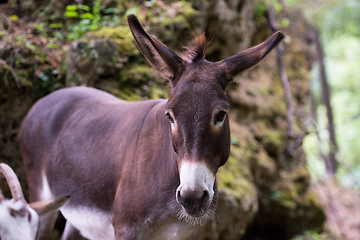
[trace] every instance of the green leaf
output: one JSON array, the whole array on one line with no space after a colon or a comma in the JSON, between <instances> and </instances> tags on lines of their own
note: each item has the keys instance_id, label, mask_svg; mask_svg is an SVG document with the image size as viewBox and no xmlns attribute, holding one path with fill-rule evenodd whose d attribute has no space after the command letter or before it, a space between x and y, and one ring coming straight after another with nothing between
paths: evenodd
<instances>
[{"instance_id":1,"label":"green leaf","mask_svg":"<svg viewBox=\"0 0 360 240\"><path fill-rule=\"evenodd\" d=\"M41 72L38 77L39 78L43 81L44 81L44 82L49 80L49 77L43 72Z\"/></svg>"},{"instance_id":2,"label":"green leaf","mask_svg":"<svg viewBox=\"0 0 360 240\"><path fill-rule=\"evenodd\" d=\"M76 33L70 33L67 35L67 39L70 40L74 40L78 38L80 36Z\"/></svg>"},{"instance_id":3,"label":"green leaf","mask_svg":"<svg viewBox=\"0 0 360 240\"><path fill-rule=\"evenodd\" d=\"M50 43L52 44L48 44L47 47L49 49L59 49L59 45L55 43Z\"/></svg>"},{"instance_id":4,"label":"green leaf","mask_svg":"<svg viewBox=\"0 0 360 240\"><path fill-rule=\"evenodd\" d=\"M84 19L80 20L79 24L82 25L90 25L91 24L91 20L89 19Z\"/></svg>"},{"instance_id":5,"label":"green leaf","mask_svg":"<svg viewBox=\"0 0 360 240\"><path fill-rule=\"evenodd\" d=\"M125 13L125 16L127 16L131 14L137 15L139 11L139 9L137 8L132 8L128 9Z\"/></svg>"},{"instance_id":6,"label":"green leaf","mask_svg":"<svg viewBox=\"0 0 360 240\"><path fill-rule=\"evenodd\" d=\"M281 28L290 26L290 22L288 18L284 18L280 23L280 26Z\"/></svg>"},{"instance_id":7,"label":"green leaf","mask_svg":"<svg viewBox=\"0 0 360 240\"><path fill-rule=\"evenodd\" d=\"M234 137L231 137L231 144L237 146L239 146L240 143L238 139Z\"/></svg>"},{"instance_id":8,"label":"green leaf","mask_svg":"<svg viewBox=\"0 0 360 240\"><path fill-rule=\"evenodd\" d=\"M78 7L77 5L69 5L67 6L66 7L66 11L75 11L79 8Z\"/></svg>"},{"instance_id":9,"label":"green leaf","mask_svg":"<svg viewBox=\"0 0 360 240\"><path fill-rule=\"evenodd\" d=\"M106 14L110 14L112 13L116 14L120 14L121 12L121 10L120 9L116 7L111 7L113 8L108 8L104 10L105 15Z\"/></svg>"},{"instance_id":10,"label":"green leaf","mask_svg":"<svg viewBox=\"0 0 360 240\"><path fill-rule=\"evenodd\" d=\"M44 23L40 23L40 24L35 25L36 29L40 31L42 31L44 28Z\"/></svg>"},{"instance_id":11,"label":"green leaf","mask_svg":"<svg viewBox=\"0 0 360 240\"><path fill-rule=\"evenodd\" d=\"M84 10L85 11L89 11L90 9L90 7L86 5L80 4L78 4L78 8Z\"/></svg>"},{"instance_id":12,"label":"green leaf","mask_svg":"<svg viewBox=\"0 0 360 240\"><path fill-rule=\"evenodd\" d=\"M58 28L62 28L63 26L63 24L61 23L53 23L48 26L53 29Z\"/></svg>"},{"instance_id":13,"label":"green leaf","mask_svg":"<svg viewBox=\"0 0 360 240\"><path fill-rule=\"evenodd\" d=\"M92 52L95 59L98 59L99 56L97 51L94 49L93 48Z\"/></svg>"},{"instance_id":14,"label":"green leaf","mask_svg":"<svg viewBox=\"0 0 360 240\"><path fill-rule=\"evenodd\" d=\"M86 46L88 45L82 42L81 41L78 45L78 48L81 49L87 49L88 47Z\"/></svg>"},{"instance_id":15,"label":"green leaf","mask_svg":"<svg viewBox=\"0 0 360 240\"><path fill-rule=\"evenodd\" d=\"M65 15L66 18L76 18L80 15L76 12L72 11L66 11L64 15Z\"/></svg>"},{"instance_id":16,"label":"green leaf","mask_svg":"<svg viewBox=\"0 0 360 240\"><path fill-rule=\"evenodd\" d=\"M11 15L10 18L11 21L18 21L19 19L20 18L16 15Z\"/></svg>"},{"instance_id":17,"label":"green leaf","mask_svg":"<svg viewBox=\"0 0 360 240\"><path fill-rule=\"evenodd\" d=\"M265 12L267 9L267 5L264 3L258 3L260 4L256 4L255 9L255 16L258 17L263 17Z\"/></svg>"},{"instance_id":18,"label":"green leaf","mask_svg":"<svg viewBox=\"0 0 360 240\"><path fill-rule=\"evenodd\" d=\"M88 12L89 13L85 13L81 15L81 18L84 19L94 19L94 15L93 14Z\"/></svg>"},{"instance_id":19,"label":"green leaf","mask_svg":"<svg viewBox=\"0 0 360 240\"><path fill-rule=\"evenodd\" d=\"M277 1L275 5L274 8L275 6L275 11L278 12L282 10L283 8L282 4L278 2Z\"/></svg>"},{"instance_id":20,"label":"green leaf","mask_svg":"<svg viewBox=\"0 0 360 240\"><path fill-rule=\"evenodd\" d=\"M94 31L98 30L98 26L93 24L93 26L92 24L89 28L89 30Z\"/></svg>"}]
</instances>

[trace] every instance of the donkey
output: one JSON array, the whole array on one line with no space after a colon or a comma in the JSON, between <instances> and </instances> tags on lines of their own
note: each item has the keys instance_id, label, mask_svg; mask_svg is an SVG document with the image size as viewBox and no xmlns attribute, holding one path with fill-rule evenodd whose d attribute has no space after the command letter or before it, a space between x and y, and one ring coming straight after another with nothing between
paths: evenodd
<instances>
[{"instance_id":1,"label":"donkey","mask_svg":"<svg viewBox=\"0 0 360 240\"><path fill-rule=\"evenodd\" d=\"M219 167L228 160L230 149L230 130L227 115L230 105L229 100L225 93L227 86L235 75L256 64L283 39L284 34L279 31L274 34L263 43L223 60L213 63L204 59L206 43L204 35L195 39L194 44L181 57L162 43L146 33L134 15L128 15L127 21L138 47L153 67L166 79L170 81L172 89L168 100L152 100L136 102L126 102L102 91L86 87L76 87L59 90L50 94L37 102L29 112L22 124L20 135L21 152L26 168L31 201L45 200L64 195L70 195L70 201L59 209L67 221L62 239L86 238L91 239L187 239L193 237L199 227L214 217L217 199L217 185L215 176ZM39 239L46 239L54 224L57 212L40 220Z\"/></svg>"}]
</instances>

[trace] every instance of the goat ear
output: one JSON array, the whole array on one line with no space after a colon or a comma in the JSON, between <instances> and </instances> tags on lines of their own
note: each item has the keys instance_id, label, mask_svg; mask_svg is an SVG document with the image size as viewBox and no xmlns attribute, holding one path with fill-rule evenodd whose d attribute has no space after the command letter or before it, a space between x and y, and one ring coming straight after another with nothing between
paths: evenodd
<instances>
[{"instance_id":1,"label":"goat ear","mask_svg":"<svg viewBox=\"0 0 360 240\"><path fill-rule=\"evenodd\" d=\"M70 198L69 196L64 196L54 200L42 201L35 202L31 203L29 203L29 206L37 212L39 216L43 215L49 212L56 210L62 206L66 203L67 203Z\"/></svg>"},{"instance_id":2,"label":"goat ear","mask_svg":"<svg viewBox=\"0 0 360 240\"><path fill-rule=\"evenodd\" d=\"M231 81L234 76L256 64L266 56L272 49L278 45L285 35L280 31L278 31L262 43L253 47L243 51L233 56L218 62L219 66L225 74L226 78L228 79L228 83L226 85Z\"/></svg>"},{"instance_id":3,"label":"goat ear","mask_svg":"<svg viewBox=\"0 0 360 240\"><path fill-rule=\"evenodd\" d=\"M154 38L146 33L139 22L135 15L132 14L127 17L128 24L135 40L140 50L144 55L150 63L165 79L172 80L182 72L184 68L183 59L175 53L164 44Z\"/></svg>"}]
</instances>

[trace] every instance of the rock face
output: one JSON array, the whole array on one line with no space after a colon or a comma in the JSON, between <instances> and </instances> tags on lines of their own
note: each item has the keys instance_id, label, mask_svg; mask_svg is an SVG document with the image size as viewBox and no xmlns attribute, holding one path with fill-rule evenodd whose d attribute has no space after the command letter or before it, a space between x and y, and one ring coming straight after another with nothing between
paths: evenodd
<instances>
[{"instance_id":1,"label":"rock face","mask_svg":"<svg viewBox=\"0 0 360 240\"><path fill-rule=\"evenodd\" d=\"M306 230L321 230L324 219L323 211L313 193L309 190L310 176L306 168L306 157L301 145L295 145L293 156L286 152L286 108L284 92L280 79L276 51L272 51L261 63L242 74L226 89L232 104L229 116L232 136L231 155L226 165L221 168L218 173L219 199L217 217L198 232L197 239L211 240L220 239L287 239ZM15 72L26 68L29 73L18 72L18 76L24 76L19 89L9 71L4 79L5 68L4 62L0 62L0 94L1 104L0 159L9 163L20 173L24 173L18 151L16 136L21 120L35 100L59 87L78 85L94 86L109 92L116 96L130 101L154 98L167 98L169 90L168 83L159 77L138 51L124 21L120 26L112 28L106 27L94 32L90 32L81 40L75 41L62 48L64 53L67 48L66 70L61 71L61 67L41 52L40 56L44 58L35 58L29 63L21 59L20 66L15 66L11 51L19 50L11 45L0 45L0 56L6 64L13 67ZM140 19L150 33L175 50L179 50L193 32L197 33L205 29L207 36L213 40L209 46L206 55L208 60L215 61L228 57L261 42L272 34L265 17L266 4L262 1L240 0L194 1L193 4L173 1L167 4L161 1L149 2L137 6L118 1L119 6L137 12ZM303 134L301 130L305 116L304 104L308 101L309 83L309 72L313 59L307 23L299 13L284 8L276 13L278 22L284 25L282 29L288 36L285 42L285 56L287 73L291 88L295 120L292 127L296 137ZM50 88L42 78L45 74L56 88ZM25 57L29 56L22 48L18 55ZM20 179L25 183L25 178L21 174ZM108 1L108 5L114 5L114 1ZM60 70L56 75L52 70ZM10 96L7 92L17 93ZM35 55L35 49L30 56Z\"/></svg>"},{"instance_id":2,"label":"rock face","mask_svg":"<svg viewBox=\"0 0 360 240\"><path fill-rule=\"evenodd\" d=\"M233 143L229 163L219 170L219 186L227 204L222 203L219 207L219 219L209 225L212 229L217 228L217 234L201 235L203 239L238 239L242 236L246 239L264 238L287 239L307 229L320 228L325 218L323 212L314 195L309 189L310 177L306 165L306 157L301 146L295 146L293 155L288 154L286 150L286 129L287 125L286 108L284 92L280 79L277 58L277 52L273 51L262 62L239 77L226 91L232 102L230 117ZM265 16L261 14L262 3L254 1L212 1L204 5L203 21L208 25L207 34L214 39L207 52L208 58L214 60L225 58L260 42L271 34ZM287 74L291 87L295 121L292 127L296 137L300 137L303 133L301 129L305 118L304 104L307 102L309 90L309 72L313 58L310 48L310 37L308 31L309 27L300 14L284 9L277 14L278 22L289 21L290 25L281 29L289 36L285 41ZM221 223L226 221L231 218L227 228L223 228ZM237 222L236 231L230 231ZM224 216L221 212L229 212ZM240 215L238 221L234 220Z\"/></svg>"}]
</instances>

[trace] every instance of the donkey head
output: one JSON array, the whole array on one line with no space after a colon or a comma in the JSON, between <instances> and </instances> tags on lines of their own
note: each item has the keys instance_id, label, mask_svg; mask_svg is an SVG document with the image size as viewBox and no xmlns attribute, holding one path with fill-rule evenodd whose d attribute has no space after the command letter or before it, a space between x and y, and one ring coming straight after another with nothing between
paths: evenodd
<instances>
[{"instance_id":1,"label":"donkey head","mask_svg":"<svg viewBox=\"0 0 360 240\"><path fill-rule=\"evenodd\" d=\"M180 204L179 217L190 224L202 224L214 214L217 198L216 194L217 190L215 176L219 167L226 163L230 153L230 129L227 115L230 105L228 97L225 95L225 91L232 78L244 70L258 63L273 48L283 39L284 34L279 31L274 34L263 43L221 61L213 63L208 61L204 58L206 43L204 34L194 40L194 46L188 47L185 54L180 57L165 45L146 33L134 15L128 15L128 24L139 48L151 64L162 76L171 82L172 88L165 110L165 116L168 120L171 130L173 147L178 156L177 166L179 170L180 184L176 191L176 200Z\"/></svg>"}]
</instances>

